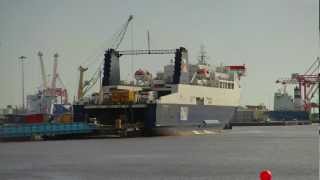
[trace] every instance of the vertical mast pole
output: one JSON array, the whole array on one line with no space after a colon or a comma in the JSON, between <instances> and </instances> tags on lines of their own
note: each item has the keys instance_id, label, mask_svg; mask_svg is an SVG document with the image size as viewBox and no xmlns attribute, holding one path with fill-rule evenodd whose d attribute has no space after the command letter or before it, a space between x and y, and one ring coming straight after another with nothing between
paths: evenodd
<instances>
[{"instance_id":1,"label":"vertical mast pole","mask_svg":"<svg viewBox=\"0 0 320 180\"><path fill-rule=\"evenodd\" d=\"M318 120L320 123L320 73L318 70ZM318 17L318 52L319 54L320 46L320 0L318 2L318 14L319 12ZM318 58L320 58L319 55L318 53ZM319 61L318 63L320 63ZM319 132L320 134L320 131Z\"/></svg>"},{"instance_id":2,"label":"vertical mast pole","mask_svg":"<svg viewBox=\"0 0 320 180\"><path fill-rule=\"evenodd\" d=\"M25 110L25 102L24 87L24 60L27 58L24 56L20 56L22 57L19 57L21 64L21 71L22 85L22 109Z\"/></svg>"}]
</instances>

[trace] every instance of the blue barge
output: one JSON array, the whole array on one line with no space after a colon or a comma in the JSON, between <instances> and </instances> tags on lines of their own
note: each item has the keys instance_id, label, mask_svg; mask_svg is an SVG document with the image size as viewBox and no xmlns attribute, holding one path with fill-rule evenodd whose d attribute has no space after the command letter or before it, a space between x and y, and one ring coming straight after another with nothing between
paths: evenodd
<instances>
[{"instance_id":1,"label":"blue barge","mask_svg":"<svg viewBox=\"0 0 320 180\"><path fill-rule=\"evenodd\" d=\"M0 138L11 138L28 137L32 137L36 135L41 136L48 136L65 135L88 134L92 133L95 129L95 126L89 124L84 122L76 122L72 123L65 124L57 123L51 123L29 124L10 124L8 125L0 126Z\"/></svg>"}]
</instances>

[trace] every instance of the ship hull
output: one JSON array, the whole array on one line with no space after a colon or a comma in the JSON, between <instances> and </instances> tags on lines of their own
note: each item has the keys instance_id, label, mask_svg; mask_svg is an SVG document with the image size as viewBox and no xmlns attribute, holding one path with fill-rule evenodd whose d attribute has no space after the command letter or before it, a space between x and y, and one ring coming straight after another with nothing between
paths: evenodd
<instances>
[{"instance_id":1,"label":"ship hull","mask_svg":"<svg viewBox=\"0 0 320 180\"><path fill-rule=\"evenodd\" d=\"M273 121L310 121L308 112L304 111L269 111L268 114L269 118Z\"/></svg>"},{"instance_id":2,"label":"ship hull","mask_svg":"<svg viewBox=\"0 0 320 180\"><path fill-rule=\"evenodd\" d=\"M220 130L230 126L230 122L234 117L237 108L232 106L202 105L178 104L142 104L120 105L88 105L84 107L84 115L78 119L83 119L83 121L87 121L90 119L94 119L102 124L107 125L110 127L116 127L116 119L120 117L125 120L128 127L137 124L143 124L143 129L146 135L171 135L189 133L193 131L214 130Z\"/></svg>"},{"instance_id":3,"label":"ship hull","mask_svg":"<svg viewBox=\"0 0 320 180\"><path fill-rule=\"evenodd\" d=\"M196 133L199 131L208 130L220 130L230 126L230 122L234 117L236 111L236 107L228 106L202 105L176 104L157 104L154 110L155 112L155 118L152 129L152 132L157 135L169 135L191 133L193 132Z\"/></svg>"}]
</instances>

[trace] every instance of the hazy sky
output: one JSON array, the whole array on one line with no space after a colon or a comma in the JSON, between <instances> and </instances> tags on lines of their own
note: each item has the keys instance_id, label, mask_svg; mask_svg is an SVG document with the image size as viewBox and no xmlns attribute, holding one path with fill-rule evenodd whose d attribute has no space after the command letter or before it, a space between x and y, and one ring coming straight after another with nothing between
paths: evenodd
<instances>
[{"instance_id":1,"label":"hazy sky","mask_svg":"<svg viewBox=\"0 0 320 180\"><path fill-rule=\"evenodd\" d=\"M100 56L108 46L103 44L124 24L130 13L135 16L120 49L130 49L132 40L134 49L146 49L146 30L150 31L151 49L168 49L184 46L189 50L189 60L195 62L198 54L200 45L204 44L209 55L211 64L246 64L248 68L247 76L242 81L242 104L255 104L264 103L271 107L273 103L273 94L277 87L274 82L277 78L290 76L293 72L304 72L319 54L318 41L318 0L171 0L113 0L0 0L0 107L10 104L21 104L21 74L18 61L18 57L22 55L28 57L25 67L26 94L35 93L41 82L40 69L37 53L40 49L44 54L47 74L52 74L53 53L60 53L59 64L59 73L69 91L71 100L76 91L79 73L77 69L80 64L89 66L90 71L85 74L88 78L102 60ZM133 56L134 69L142 67L153 72L161 70L163 65L167 64L172 56L155 55L153 56ZM121 58L121 70L122 78L126 78L131 70L130 57Z\"/></svg>"}]
</instances>

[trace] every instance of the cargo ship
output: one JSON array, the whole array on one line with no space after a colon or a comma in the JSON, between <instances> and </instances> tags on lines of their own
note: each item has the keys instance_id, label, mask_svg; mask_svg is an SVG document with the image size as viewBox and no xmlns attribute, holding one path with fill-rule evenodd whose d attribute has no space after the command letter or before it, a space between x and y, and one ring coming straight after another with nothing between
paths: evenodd
<instances>
[{"instance_id":1,"label":"cargo ship","mask_svg":"<svg viewBox=\"0 0 320 180\"><path fill-rule=\"evenodd\" d=\"M274 94L274 110L268 112L269 119L272 121L309 121L309 113L305 108L304 103L301 96L301 91L299 87L295 87L294 90L294 97L290 96L285 90L282 91L280 90Z\"/></svg>"},{"instance_id":2,"label":"cargo ship","mask_svg":"<svg viewBox=\"0 0 320 180\"><path fill-rule=\"evenodd\" d=\"M137 131L149 132L159 134L171 134L186 130L189 131L195 130L231 128L230 122L234 116L237 108L240 104L240 78L244 75L246 70L245 65L229 66L212 66L207 63L204 50L202 49L197 63L193 64L189 63L188 56L188 50L181 46L180 48L167 50L146 50L124 51L117 51L113 49L109 49L105 52L103 70L102 85L99 93L86 100L78 101L73 107L74 121L80 121L91 122L101 127L100 130L105 131L122 132L126 136L128 132ZM129 83L125 83L120 80L120 72L119 59L124 55L138 55L141 54L172 54L175 56L171 63L165 66L162 72L159 72L154 76L147 70L140 69L135 72L135 81Z\"/></svg>"}]
</instances>

